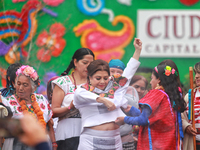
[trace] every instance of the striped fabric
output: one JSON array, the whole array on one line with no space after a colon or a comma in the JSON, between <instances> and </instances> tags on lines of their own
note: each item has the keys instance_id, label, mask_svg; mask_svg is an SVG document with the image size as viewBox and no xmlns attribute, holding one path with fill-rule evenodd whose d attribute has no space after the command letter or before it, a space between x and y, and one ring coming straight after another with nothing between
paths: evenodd
<instances>
[{"instance_id":1,"label":"striped fabric","mask_svg":"<svg viewBox=\"0 0 200 150\"><path fill-rule=\"evenodd\" d=\"M200 141L200 89L198 88L194 90L194 105L195 119L195 127L196 127L198 134L197 132L196 139L198 141ZM189 108L187 105L187 115L188 113ZM190 120L191 125L192 123L192 121Z\"/></svg>"},{"instance_id":2,"label":"striped fabric","mask_svg":"<svg viewBox=\"0 0 200 150\"><path fill-rule=\"evenodd\" d=\"M145 96L145 97L140 100L139 103L140 108L142 109L142 106L145 104L150 106L152 110L152 114L149 117L149 126L141 126L140 128L137 147L137 150L147 150L151 149L162 150L176 150L176 116L171 107L171 105L167 97L169 97L163 91L157 90L155 89L148 92Z\"/></svg>"}]
</instances>

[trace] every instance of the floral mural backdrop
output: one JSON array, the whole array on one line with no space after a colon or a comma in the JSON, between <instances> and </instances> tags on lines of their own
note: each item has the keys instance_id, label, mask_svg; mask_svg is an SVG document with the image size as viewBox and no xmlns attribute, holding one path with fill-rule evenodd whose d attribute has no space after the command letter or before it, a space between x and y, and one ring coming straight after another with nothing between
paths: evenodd
<instances>
[{"instance_id":1,"label":"floral mural backdrop","mask_svg":"<svg viewBox=\"0 0 200 150\"><path fill-rule=\"evenodd\" d=\"M198 9L200 5L199 0L161 0L92 0L0 0L0 80L1 78L0 86L5 86L5 82L6 70L11 63L19 62L33 66L38 72L42 83L39 92L45 94L47 80L56 75L60 75L67 67L75 50L81 47L87 47L95 53L96 59L103 59L108 62L112 59L120 59L126 64L134 51L132 43L137 34L137 30L140 26L137 26L137 13L138 9ZM193 65L199 61L198 57L196 58L170 58L175 61L179 69L181 76L181 81L187 85L188 67ZM141 64L140 68L152 68L165 59L171 59L169 58L146 58L140 58ZM187 59L187 65L184 64Z\"/></svg>"}]
</instances>

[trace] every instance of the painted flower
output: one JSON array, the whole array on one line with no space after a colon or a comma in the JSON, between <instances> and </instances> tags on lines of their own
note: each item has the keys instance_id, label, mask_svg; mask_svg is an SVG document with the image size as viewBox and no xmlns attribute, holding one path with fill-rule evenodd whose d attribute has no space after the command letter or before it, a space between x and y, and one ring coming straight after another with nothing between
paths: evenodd
<instances>
[{"instance_id":1,"label":"painted flower","mask_svg":"<svg viewBox=\"0 0 200 150\"><path fill-rule=\"evenodd\" d=\"M66 31L65 27L60 23L54 23L56 24L52 24L50 28L50 32L44 31L41 33L39 35L36 41L36 45L39 47L43 47L37 52L37 58L43 62L47 62L50 61L51 57L52 56L57 57L61 54L63 50L66 45L66 41L62 38L64 35Z\"/></svg>"},{"instance_id":2,"label":"painted flower","mask_svg":"<svg viewBox=\"0 0 200 150\"><path fill-rule=\"evenodd\" d=\"M50 6L55 6L53 7L57 6L63 2L65 1L63 0L43 0L43 2Z\"/></svg>"},{"instance_id":3,"label":"painted flower","mask_svg":"<svg viewBox=\"0 0 200 150\"><path fill-rule=\"evenodd\" d=\"M12 64L20 60L20 53L16 51L12 50L14 49L12 47L5 56L5 60L10 64Z\"/></svg>"},{"instance_id":4,"label":"painted flower","mask_svg":"<svg viewBox=\"0 0 200 150\"><path fill-rule=\"evenodd\" d=\"M0 67L0 71L1 81L3 87L6 87L6 76L7 72L6 74L6 69L4 69Z\"/></svg>"},{"instance_id":5,"label":"painted flower","mask_svg":"<svg viewBox=\"0 0 200 150\"><path fill-rule=\"evenodd\" d=\"M59 5L63 2L65 1L63 0L43 0L43 1L46 5L53 6L55 7ZM27 0L12 0L13 3L23 2Z\"/></svg>"},{"instance_id":6,"label":"painted flower","mask_svg":"<svg viewBox=\"0 0 200 150\"><path fill-rule=\"evenodd\" d=\"M179 0L181 3L187 6L191 6L197 3L198 2L200 1L198 0Z\"/></svg>"},{"instance_id":7,"label":"painted flower","mask_svg":"<svg viewBox=\"0 0 200 150\"><path fill-rule=\"evenodd\" d=\"M168 70L165 70L165 75L168 76L172 73Z\"/></svg>"}]
</instances>

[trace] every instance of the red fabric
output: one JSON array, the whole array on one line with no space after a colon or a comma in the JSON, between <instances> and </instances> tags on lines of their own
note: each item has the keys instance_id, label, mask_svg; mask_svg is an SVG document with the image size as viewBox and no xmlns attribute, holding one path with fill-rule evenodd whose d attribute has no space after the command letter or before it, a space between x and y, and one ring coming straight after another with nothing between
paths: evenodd
<instances>
[{"instance_id":1,"label":"red fabric","mask_svg":"<svg viewBox=\"0 0 200 150\"><path fill-rule=\"evenodd\" d=\"M145 96L145 97L140 100L139 103L151 105L152 113L149 117L150 128L151 132L152 148L154 150L175 150L176 148L176 122L175 117L176 117L174 112L171 113L170 103L168 102L167 95L160 91L155 89L148 92ZM137 150L148 150L150 149L149 145L149 141L148 126L141 126L140 128L139 135L138 139Z\"/></svg>"}]
</instances>

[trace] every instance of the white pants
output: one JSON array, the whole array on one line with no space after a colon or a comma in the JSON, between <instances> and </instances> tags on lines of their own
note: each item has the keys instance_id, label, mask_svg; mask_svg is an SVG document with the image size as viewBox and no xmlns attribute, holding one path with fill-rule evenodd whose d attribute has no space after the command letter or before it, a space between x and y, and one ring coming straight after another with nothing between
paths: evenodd
<instances>
[{"instance_id":1,"label":"white pants","mask_svg":"<svg viewBox=\"0 0 200 150\"><path fill-rule=\"evenodd\" d=\"M80 136L80 141L79 145L78 150L113 150L122 150L122 144L121 140L120 133L119 129L116 130L106 131L95 130L87 128L84 128L84 129L81 135Z\"/></svg>"}]
</instances>

